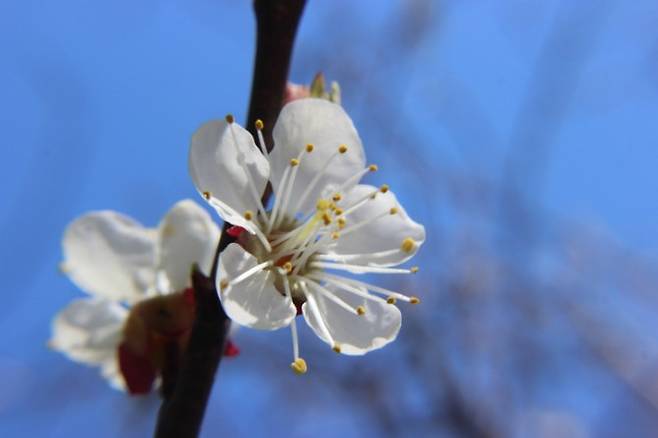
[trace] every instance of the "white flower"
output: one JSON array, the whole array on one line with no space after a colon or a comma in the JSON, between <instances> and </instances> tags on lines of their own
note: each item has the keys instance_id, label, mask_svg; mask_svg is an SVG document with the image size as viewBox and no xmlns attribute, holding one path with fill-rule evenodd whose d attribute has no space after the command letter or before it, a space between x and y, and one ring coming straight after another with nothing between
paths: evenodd
<instances>
[{"instance_id":1,"label":"white flower","mask_svg":"<svg viewBox=\"0 0 658 438\"><path fill-rule=\"evenodd\" d=\"M411 220L386 185L379 188L357 184L366 173L377 170L375 165L366 166L361 141L350 118L339 105L324 100L311 98L293 101L284 107L273 130L275 146L270 154L260 152L251 135L228 115L225 121L211 121L201 126L192 138L189 159L189 169L197 189L225 221L247 230L221 254L217 285L222 303L228 315L239 324L258 329L272 330L291 325L294 359L291 367L299 373L306 372L306 363L299 356L295 318L299 305L307 323L318 336L336 351L352 355L360 355L389 343L397 336L401 322L400 312L394 304L397 299L417 304L418 299L350 278L326 272L334 269L356 273L412 273L418 269L393 268L412 257L425 239L424 227ZM271 210L267 212L260 199L269 179L276 195ZM262 122L257 121L259 143L263 145Z\"/></svg>"},{"instance_id":2,"label":"white flower","mask_svg":"<svg viewBox=\"0 0 658 438\"><path fill-rule=\"evenodd\" d=\"M87 213L74 221L67 227L62 242L64 257L61 268L77 286L92 296L73 301L55 317L52 326L53 333L49 345L76 361L100 367L103 375L117 388L124 388L126 383L119 369L117 349L124 335L123 330L132 308L150 298L182 291L191 286L190 274L192 264L197 263L205 273L209 273L219 236L219 230L206 211L192 200L183 200L174 205L156 228L146 228L132 219L114 211L99 211Z\"/></svg>"}]
</instances>

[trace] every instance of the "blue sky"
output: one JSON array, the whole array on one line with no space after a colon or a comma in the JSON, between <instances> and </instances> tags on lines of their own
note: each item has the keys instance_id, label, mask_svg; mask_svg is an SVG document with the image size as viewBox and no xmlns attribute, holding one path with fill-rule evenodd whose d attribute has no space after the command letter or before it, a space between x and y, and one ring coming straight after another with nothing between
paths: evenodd
<instances>
[{"instance_id":1,"label":"blue sky","mask_svg":"<svg viewBox=\"0 0 658 438\"><path fill-rule=\"evenodd\" d=\"M0 307L0 429L12 436L28 433L38 436L141 436L151 429L154 400L130 400L107 388L95 370L76 365L45 348L51 316L81 293L57 271L62 230L75 216L92 209L116 209L152 226L177 199L197 196L186 170L188 136L204 121L230 112L243 121L249 95L254 29L249 3L205 0L91 3L80 0L49 2L8 0L0 4L1 92L0 127L3 133L3 148L0 223L3 229L2 266L4 305ZM538 174L530 168L528 196L540 205L550 223L581 222L597 224L624 245L655 258L658 243L658 179L654 170L658 159L658 62L658 6L653 1L567 1L437 1L435 21L409 57L397 57L380 44L384 32L398 31L385 25L398 3L333 1L310 1L301 27L291 79L307 82L317 69L334 78L350 70L358 73L342 80L345 105L365 141L368 154L384 165L381 178L395 182L406 209L422 223L437 216L441 200L432 198L432 188L416 186L413 163L460 168L499 182L510 150L528 145L523 126L545 123L550 133L549 153L540 158ZM369 78L370 56L391 57L388 73L371 77L390 80L380 92L398 93L402 100L389 113L412 115L397 135L412 131L426 140L411 151L411 168L395 170L396 160L380 136L358 83ZM276 398L253 365L227 364L221 371L222 394L214 394L210 408L222 411L223 418L272 410L267 427L288 427L271 406ZM327 410L309 412L303 424L316 424L320 430L357 430L368 425L364 419L341 410L340 393L318 393ZM288 337L279 333L270 338L251 333L246 341L277 343L287 349ZM341 65L346 43L363 60L363 73L360 64ZM263 433L257 425L234 423L239 435ZM207 435L221 424L209 414ZM538 76L550 84L536 97ZM554 104L562 110L553 119Z\"/></svg>"}]
</instances>

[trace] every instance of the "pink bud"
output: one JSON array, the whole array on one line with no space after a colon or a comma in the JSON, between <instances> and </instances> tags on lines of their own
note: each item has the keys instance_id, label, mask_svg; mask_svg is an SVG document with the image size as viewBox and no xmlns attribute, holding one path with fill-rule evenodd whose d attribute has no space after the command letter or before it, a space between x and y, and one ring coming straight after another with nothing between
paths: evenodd
<instances>
[{"instance_id":1,"label":"pink bud","mask_svg":"<svg viewBox=\"0 0 658 438\"><path fill-rule=\"evenodd\" d=\"M304 98L310 97L311 93L310 91L310 87L304 85L288 82L285 90L284 101L284 105L292 101Z\"/></svg>"}]
</instances>

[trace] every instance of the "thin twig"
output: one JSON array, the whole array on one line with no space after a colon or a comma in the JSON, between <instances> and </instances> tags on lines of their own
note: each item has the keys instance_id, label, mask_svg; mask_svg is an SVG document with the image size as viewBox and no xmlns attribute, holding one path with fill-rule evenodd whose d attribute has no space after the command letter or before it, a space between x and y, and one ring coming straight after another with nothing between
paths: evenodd
<instances>
[{"instance_id":1,"label":"thin twig","mask_svg":"<svg viewBox=\"0 0 658 438\"><path fill-rule=\"evenodd\" d=\"M185 438L198 436L209 396L224 349L230 322L220 303L214 280L217 273L219 254L234 240L225 232L230 224L225 224L216 252L210 277L206 277L197 267L193 270L192 277L197 306L197 314L188 345L175 381L168 382L158 417L155 434L155 438ZM296 31L306 0L255 0L254 7L257 23L257 46L247 126L248 130L255 136L255 120L261 119L265 126L263 133L269 150L272 146L272 129L282 105ZM264 195L265 202L270 194L268 190Z\"/></svg>"}]
</instances>

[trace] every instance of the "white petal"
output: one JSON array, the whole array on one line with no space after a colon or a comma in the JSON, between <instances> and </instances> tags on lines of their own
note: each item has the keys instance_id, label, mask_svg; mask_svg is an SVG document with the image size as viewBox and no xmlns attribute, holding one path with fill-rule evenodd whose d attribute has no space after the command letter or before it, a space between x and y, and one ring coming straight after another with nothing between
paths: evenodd
<instances>
[{"instance_id":1,"label":"white petal","mask_svg":"<svg viewBox=\"0 0 658 438\"><path fill-rule=\"evenodd\" d=\"M262 271L241 282L236 284L221 292L220 281L225 280L230 280L237 277L244 272L258 264L257 259L236 243L232 243L220 255L219 274L217 280L217 289L220 293L220 298L225 311L232 320L241 325L257 329L268 330L274 330L288 325L296 315L296 309L293 303L276 289L273 282L273 275L268 271Z\"/></svg>"},{"instance_id":2,"label":"white petal","mask_svg":"<svg viewBox=\"0 0 658 438\"><path fill-rule=\"evenodd\" d=\"M341 353L349 355L361 355L384 346L395 339L401 327L401 313L397 307L382 300L375 301L366 299L326 285L326 289L348 304L354 307L361 306L365 307L365 315L357 315L352 313L318 293L314 294L325 325L334 342L340 346ZM302 310L306 321L318 337L333 346L331 341L325 337L318 321L313 313L308 308L308 303L304 303Z\"/></svg>"},{"instance_id":3,"label":"white petal","mask_svg":"<svg viewBox=\"0 0 658 438\"><path fill-rule=\"evenodd\" d=\"M341 106L322 99L300 99L287 104L282 110L273 130L274 148L270 154L271 172L271 179L274 189L278 191L285 168L289 165L291 159L297 157L307 144L314 144L313 152L303 155L292 192L291 200L298 200L314 178L337 151L340 145L347 145L347 153L336 155L328 166L325 173L320 179L304 202L296 211L306 211L314 206L319 197L328 195L324 190L333 190L365 167L365 156L360 138L350 118ZM288 204L288 210L295 207L296 201ZM296 213L289 210L289 214Z\"/></svg>"},{"instance_id":4,"label":"white petal","mask_svg":"<svg viewBox=\"0 0 658 438\"><path fill-rule=\"evenodd\" d=\"M146 228L130 218L119 213L111 211L99 211L86 214L72 222L66 229L62 243L64 255L62 269L78 287L90 294L116 301L125 300L131 302L138 300L154 287L155 279L156 249L156 236L154 231Z\"/></svg>"},{"instance_id":5,"label":"white petal","mask_svg":"<svg viewBox=\"0 0 658 438\"><path fill-rule=\"evenodd\" d=\"M235 122L230 126L226 121L214 120L206 123L199 128L192 137L189 155L189 171L197 189L202 194L209 192L211 197L221 202L223 207L214 206L224 221L247 228L253 227L242 217L247 210L257 214L259 202L251 191L250 180L258 198L262 195L267 184L269 173L269 163L255 145L253 138L250 133Z\"/></svg>"},{"instance_id":6,"label":"white petal","mask_svg":"<svg viewBox=\"0 0 658 438\"><path fill-rule=\"evenodd\" d=\"M193 201L188 199L177 202L163 219L159 226L160 248L160 267L166 272L169 283L169 292L182 290L191 286L191 268L194 263L198 263L202 271L207 275L209 274L220 234L219 229L207 212Z\"/></svg>"},{"instance_id":7,"label":"white petal","mask_svg":"<svg viewBox=\"0 0 658 438\"><path fill-rule=\"evenodd\" d=\"M126 385L125 380L122 375L120 370L118 361L115 355L114 357L110 358L104 362L100 365L101 373L104 378L108 380L109 384L114 388L122 391L126 391Z\"/></svg>"},{"instance_id":8,"label":"white petal","mask_svg":"<svg viewBox=\"0 0 658 438\"><path fill-rule=\"evenodd\" d=\"M92 365L101 365L109 361L116 362L116 351L121 338L121 332L124 321L127 316L127 310L118 304L99 298L86 298L73 301L54 318L52 325L52 337L49 343L50 347L65 354L73 360Z\"/></svg>"},{"instance_id":9,"label":"white petal","mask_svg":"<svg viewBox=\"0 0 658 438\"><path fill-rule=\"evenodd\" d=\"M387 214L350 233L338 239L332 253L346 257L342 260L347 263L374 266L394 266L402 263L413 257L425 239L425 230L423 226L413 221L398 202L394 194L390 190L385 193L378 192L374 199L368 199L364 205L346 215L346 231L349 227L386 212L393 208L397 208L397 213L392 215ZM339 206L346 209L369 194L378 191L375 187L367 185L358 185L346 194L344 199L340 201ZM403 243L407 239L412 239L406 242L403 250Z\"/></svg>"}]
</instances>

